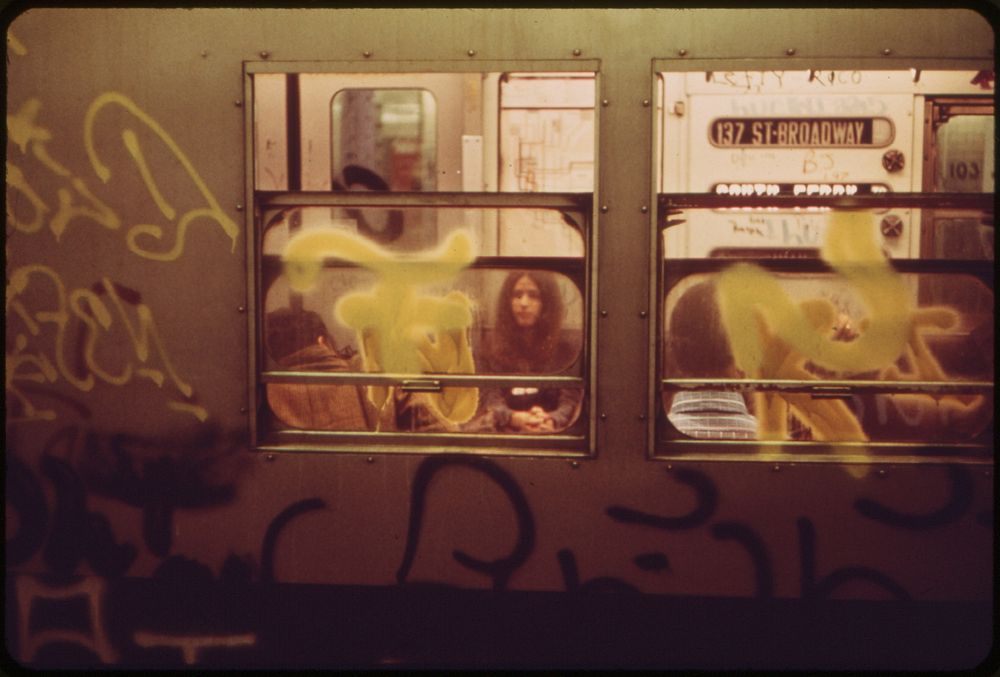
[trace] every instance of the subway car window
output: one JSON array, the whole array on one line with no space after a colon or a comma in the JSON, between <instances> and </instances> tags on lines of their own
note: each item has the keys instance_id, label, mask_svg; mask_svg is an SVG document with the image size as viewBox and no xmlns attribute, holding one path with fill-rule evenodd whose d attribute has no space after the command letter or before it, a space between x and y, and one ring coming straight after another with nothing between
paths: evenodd
<instances>
[{"instance_id":1,"label":"subway car window","mask_svg":"<svg viewBox=\"0 0 1000 677\"><path fill-rule=\"evenodd\" d=\"M994 351L993 112L991 90L981 88L982 73L954 71L807 71L663 73L658 81L658 223L660 318L657 328L658 391L655 454L667 456L704 451L750 453L768 449L806 454L857 453L892 456L989 455L992 444Z\"/></svg>"},{"instance_id":2,"label":"subway car window","mask_svg":"<svg viewBox=\"0 0 1000 677\"><path fill-rule=\"evenodd\" d=\"M360 442L389 451L455 447L487 452L499 445L516 451L577 454L589 450L589 347L590 251L594 153L594 73L254 73L256 221L258 225L257 314L257 444L266 448L357 449Z\"/></svg>"}]
</instances>

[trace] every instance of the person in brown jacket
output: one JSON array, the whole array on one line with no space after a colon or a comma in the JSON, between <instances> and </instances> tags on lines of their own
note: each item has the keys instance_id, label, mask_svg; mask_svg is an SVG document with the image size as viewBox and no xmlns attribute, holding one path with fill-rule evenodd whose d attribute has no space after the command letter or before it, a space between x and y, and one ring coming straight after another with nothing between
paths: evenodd
<instances>
[{"instance_id":1,"label":"person in brown jacket","mask_svg":"<svg viewBox=\"0 0 1000 677\"><path fill-rule=\"evenodd\" d=\"M266 388L267 400L272 412L286 426L297 429L365 431L372 429L362 388L352 385L313 384L307 383L267 383ZM306 372L360 371L359 365L336 350L336 345L321 317L314 311L285 308L267 314L265 318L265 344L268 352L280 370Z\"/></svg>"}]
</instances>

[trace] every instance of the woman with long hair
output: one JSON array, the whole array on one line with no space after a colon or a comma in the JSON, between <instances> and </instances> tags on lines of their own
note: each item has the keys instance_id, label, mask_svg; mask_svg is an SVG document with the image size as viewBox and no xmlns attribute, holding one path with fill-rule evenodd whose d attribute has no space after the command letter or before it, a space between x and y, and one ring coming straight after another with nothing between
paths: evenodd
<instances>
[{"instance_id":1,"label":"woman with long hair","mask_svg":"<svg viewBox=\"0 0 1000 677\"><path fill-rule=\"evenodd\" d=\"M578 351L565 339L563 329L564 310L560 290L552 274L541 271L512 271L506 278L500 290L495 329L486 364L492 374L553 374L564 370L574 362ZM555 432L566 428L573 422L582 398L580 390L561 388L514 387L484 390L485 408L492 413L497 430L530 433Z\"/></svg>"}]
</instances>

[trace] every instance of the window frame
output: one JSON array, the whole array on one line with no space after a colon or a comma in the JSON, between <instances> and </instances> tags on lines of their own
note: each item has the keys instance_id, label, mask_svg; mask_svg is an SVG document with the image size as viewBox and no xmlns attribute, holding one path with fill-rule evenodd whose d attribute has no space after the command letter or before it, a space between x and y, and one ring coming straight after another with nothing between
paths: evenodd
<instances>
[{"instance_id":1,"label":"window frame","mask_svg":"<svg viewBox=\"0 0 1000 677\"><path fill-rule=\"evenodd\" d=\"M863 208L911 207L924 210L975 209L993 212L993 193L892 193L846 197L766 196L745 197L699 193L661 192L664 165L663 142L664 138L663 113L668 100L660 73L823 69L894 70L972 70L991 67L978 61L955 59L882 59L860 58L774 59L687 59L683 56L651 59L649 99L655 103L650 112L650 129L655 149L650 153L651 191L650 238L650 318L648 338L647 428L646 460L671 462L688 461L723 461L892 464L909 463L992 463L994 421L972 441L957 443L787 441L683 439L664 439L663 426L668 424L661 400L664 384L706 389L745 390L758 385L770 390L803 391L833 398L859 392L995 392L995 382L954 383L950 382L829 381L803 382L745 379L666 379L663 373L663 347L664 302L673 284L691 274L710 271L742 260L768 268L827 273L830 269L822 260L743 258L664 259L663 231L672 225L673 210L708 208L792 207ZM971 273L995 293L994 260L954 261L915 259L893 259L893 266L902 272ZM915 447L929 453L913 454ZM956 450L970 453L956 455Z\"/></svg>"},{"instance_id":2,"label":"window frame","mask_svg":"<svg viewBox=\"0 0 1000 677\"><path fill-rule=\"evenodd\" d=\"M600 97L600 63L595 59L444 62L436 61L363 61L304 62L244 61L245 181L247 244L248 385L246 397L251 449L262 452L316 451L333 453L400 454L456 452L491 455L546 456L581 458L596 456L597 329L596 314L597 284L597 215ZM472 265L469 269L550 269L557 274L566 263L580 267L583 341L579 359L581 376L387 374L381 373L341 372L328 374L267 371L263 348L263 255L264 212L275 207L289 207L310 206L390 208L549 209L570 211L583 217L579 226L583 244L582 257L484 257L487 265ZM444 191L406 192L261 191L256 189L253 79L258 74L344 73L498 73L557 72L594 74L594 185L591 193L448 192ZM577 433L536 434L423 432L328 431L324 430L264 431L263 421L268 409L264 388L268 382L350 384L392 383L424 392L451 385L531 385L540 386L579 385L584 392L579 419L570 429L583 428Z\"/></svg>"}]
</instances>

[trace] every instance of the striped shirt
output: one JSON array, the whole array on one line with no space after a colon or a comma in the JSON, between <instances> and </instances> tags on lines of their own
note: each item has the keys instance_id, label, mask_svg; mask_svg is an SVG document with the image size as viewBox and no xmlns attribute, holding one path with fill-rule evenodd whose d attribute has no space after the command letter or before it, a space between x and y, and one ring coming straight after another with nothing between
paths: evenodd
<instances>
[{"instance_id":1,"label":"striped shirt","mask_svg":"<svg viewBox=\"0 0 1000 677\"><path fill-rule=\"evenodd\" d=\"M740 393L724 391L680 391L675 394L667 417L677 430L686 435L699 439L735 439L739 440L756 439L757 433L757 419L748 412L745 401Z\"/></svg>"}]
</instances>

